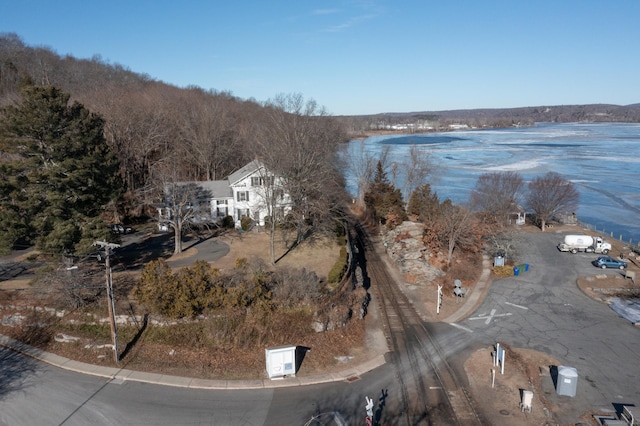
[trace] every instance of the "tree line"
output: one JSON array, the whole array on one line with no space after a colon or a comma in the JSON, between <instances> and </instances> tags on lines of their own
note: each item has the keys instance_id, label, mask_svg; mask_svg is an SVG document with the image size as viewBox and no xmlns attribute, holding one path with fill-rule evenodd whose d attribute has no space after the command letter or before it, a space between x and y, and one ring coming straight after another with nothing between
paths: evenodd
<instances>
[{"instance_id":1,"label":"tree line","mask_svg":"<svg viewBox=\"0 0 640 426\"><path fill-rule=\"evenodd\" d=\"M539 176L526 183L520 173L511 171L487 173L480 175L467 203L462 205L454 205L450 199L441 200L431 188L429 181L437 179L437 174L441 171L427 152L412 146L407 157L398 161L392 161L388 148L383 150L378 158L366 151L363 141L348 153L352 173L357 184L357 204L370 223L393 228L408 219L422 222L425 226L423 241L433 251L445 253L447 266L451 264L455 250L474 252L482 251L488 243L495 254L507 251L504 236L510 232L518 216L530 214L535 224L544 232L549 221L562 214L576 212L579 200L579 193L571 182L554 172ZM403 188L398 187L397 182L404 182Z\"/></svg>"}]
</instances>

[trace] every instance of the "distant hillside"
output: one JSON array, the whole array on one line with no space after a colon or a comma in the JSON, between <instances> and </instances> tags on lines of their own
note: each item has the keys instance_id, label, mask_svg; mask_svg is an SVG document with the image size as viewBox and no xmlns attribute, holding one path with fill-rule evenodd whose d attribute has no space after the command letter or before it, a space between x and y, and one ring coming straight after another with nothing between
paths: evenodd
<instances>
[{"instance_id":1,"label":"distant hillside","mask_svg":"<svg viewBox=\"0 0 640 426\"><path fill-rule=\"evenodd\" d=\"M422 132L427 131L444 131L465 126L472 128L501 128L519 126L530 126L538 122L627 122L640 123L640 104L636 104L624 106L605 104L590 104L588 105L574 105L544 106L496 109L474 109L439 111L431 111L400 113L387 113L358 116L344 116L338 117L347 127L352 134L366 134L370 132L385 131L396 129L403 132L410 131Z\"/></svg>"},{"instance_id":2,"label":"distant hillside","mask_svg":"<svg viewBox=\"0 0 640 426\"><path fill-rule=\"evenodd\" d=\"M539 122L580 122L584 121L599 122L635 122L640 121L640 104L629 106L624 106L605 104L590 104L588 105L570 105L529 107L494 109L454 110L425 114L433 114L448 120L480 121L487 120L513 120L513 124L525 124ZM424 115L424 112L416 115Z\"/></svg>"}]
</instances>

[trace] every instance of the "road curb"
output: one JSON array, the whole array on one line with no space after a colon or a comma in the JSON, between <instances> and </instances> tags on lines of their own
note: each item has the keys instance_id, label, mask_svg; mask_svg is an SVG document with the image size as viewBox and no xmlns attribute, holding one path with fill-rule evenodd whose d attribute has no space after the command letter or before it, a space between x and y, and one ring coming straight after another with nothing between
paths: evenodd
<instances>
[{"instance_id":1,"label":"road curb","mask_svg":"<svg viewBox=\"0 0 640 426\"><path fill-rule=\"evenodd\" d=\"M0 334L0 345L14 351L59 368L78 373L101 377L113 380L132 381L169 386L199 389L225 390L240 389L267 389L318 384L356 379L363 374L385 364L385 355L381 354L359 365L338 372L314 376L300 377L288 377L280 379L234 380L214 380L191 378L102 366L76 361L45 351Z\"/></svg>"}]
</instances>

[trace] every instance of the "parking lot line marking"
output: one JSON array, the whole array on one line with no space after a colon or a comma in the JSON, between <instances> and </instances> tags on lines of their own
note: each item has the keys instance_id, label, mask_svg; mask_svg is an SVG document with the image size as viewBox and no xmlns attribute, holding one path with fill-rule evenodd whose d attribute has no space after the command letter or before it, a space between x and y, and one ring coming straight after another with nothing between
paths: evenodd
<instances>
[{"instance_id":1,"label":"parking lot line marking","mask_svg":"<svg viewBox=\"0 0 640 426\"><path fill-rule=\"evenodd\" d=\"M461 325L454 323L450 323L450 325L468 332L471 333L473 333L473 330L470 329Z\"/></svg>"},{"instance_id":2,"label":"parking lot line marking","mask_svg":"<svg viewBox=\"0 0 640 426\"><path fill-rule=\"evenodd\" d=\"M481 319L485 320L485 324L489 324L494 317L498 317L507 316L513 315L510 313L500 314L496 314L496 309L492 309L490 314L488 315L483 315L476 317L469 318L469 320L476 320Z\"/></svg>"},{"instance_id":3,"label":"parking lot line marking","mask_svg":"<svg viewBox=\"0 0 640 426\"><path fill-rule=\"evenodd\" d=\"M528 310L528 307L523 306L508 302L505 302L505 304L509 305L526 310Z\"/></svg>"}]
</instances>

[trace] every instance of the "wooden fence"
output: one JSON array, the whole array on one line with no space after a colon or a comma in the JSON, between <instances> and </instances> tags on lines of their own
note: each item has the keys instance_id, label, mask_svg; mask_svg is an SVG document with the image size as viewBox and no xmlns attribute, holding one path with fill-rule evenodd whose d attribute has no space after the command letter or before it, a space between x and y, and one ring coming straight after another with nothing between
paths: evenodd
<instances>
[{"instance_id":1,"label":"wooden fence","mask_svg":"<svg viewBox=\"0 0 640 426\"><path fill-rule=\"evenodd\" d=\"M631 250L637 253L640 253L640 241L634 242L633 238L629 236L622 233L617 234L612 231L608 231L603 227L599 229L594 225L585 222L579 221L577 224L585 228L613 239L617 239L622 242L628 244ZM618 235L616 238L616 234Z\"/></svg>"}]
</instances>

